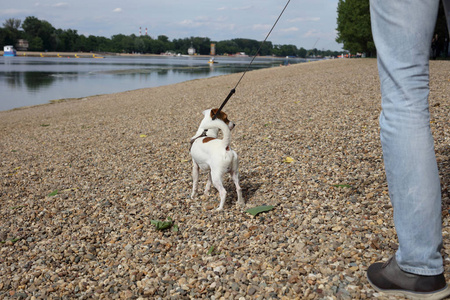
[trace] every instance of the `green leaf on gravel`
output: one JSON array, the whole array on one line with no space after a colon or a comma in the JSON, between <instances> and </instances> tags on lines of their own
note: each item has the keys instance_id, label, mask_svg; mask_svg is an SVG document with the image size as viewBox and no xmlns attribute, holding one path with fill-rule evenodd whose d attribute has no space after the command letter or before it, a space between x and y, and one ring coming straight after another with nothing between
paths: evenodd
<instances>
[{"instance_id":1,"label":"green leaf on gravel","mask_svg":"<svg viewBox=\"0 0 450 300\"><path fill-rule=\"evenodd\" d=\"M260 206L248 209L246 212L254 216L258 215L260 213L269 211L273 209L275 207L274 206L269 206L271 205L267 206Z\"/></svg>"},{"instance_id":2,"label":"green leaf on gravel","mask_svg":"<svg viewBox=\"0 0 450 300\"><path fill-rule=\"evenodd\" d=\"M26 207L26 205L18 205L20 206L15 206L9 208L11 209L17 209Z\"/></svg>"},{"instance_id":3,"label":"green leaf on gravel","mask_svg":"<svg viewBox=\"0 0 450 300\"><path fill-rule=\"evenodd\" d=\"M333 187L344 188L351 188L351 186L347 184L337 184L332 186L335 186Z\"/></svg>"},{"instance_id":4,"label":"green leaf on gravel","mask_svg":"<svg viewBox=\"0 0 450 300\"><path fill-rule=\"evenodd\" d=\"M48 197L52 197L58 194L58 190L56 190L52 192L48 195Z\"/></svg>"},{"instance_id":5,"label":"green leaf on gravel","mask_svg":"<svg viewBox=\"0 0 450 300\"><path fill-rule=\"evenodd\" d=\"M10 241L13 243L15 243L19 241L20 240L22 239L20 238L14 238L9 240ZM1 244L5 244L8 240L7 240L5 241L0 241Z\"/></svg>"},{"instance_id":6,"label":"green leaf on gravel","mask_svg":"<svg viewBox=\"0 0 450 300\"><path fill-rule=\"evenodd\" d=\"M213 246L211 246L208 251L207 254L208 255L212 255L212 254L214 251L215 247Z\"/></svg>"},{"instance_id":7,"label":"green leaf on gravel","mask_svg":"<svg viewBox=\"0 0 450 300\"><path fill-rule=\"evenodd\" d=\"M169 216L167 219L168 221L151 220L151 224L153 224L157 230L164 230L169 228L173 226L173 222L171 218ZM178 226L175 227L178 229Z\"/></svg>"}]
</instances>

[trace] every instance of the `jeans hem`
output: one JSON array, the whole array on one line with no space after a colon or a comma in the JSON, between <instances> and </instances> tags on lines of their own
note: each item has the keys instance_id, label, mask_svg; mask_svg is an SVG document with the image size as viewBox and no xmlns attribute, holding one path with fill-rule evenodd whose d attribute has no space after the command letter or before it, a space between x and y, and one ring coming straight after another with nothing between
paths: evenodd
<instances>
[{"instance_id":1,"label":"jeans hem","mask_svg":"<svg viewBox=\"0 0 450 300\"><path fill-rule=\"evenodd\" d=\"M396 256L396 260L399 267L402 271L413 274L417 275L426 276L436 276L444 273L444 268L443 266L435 269L425 268L427 269L422 268L412 267L405 267L401 266L397 257Z\"/></svg>"}]
</instances>

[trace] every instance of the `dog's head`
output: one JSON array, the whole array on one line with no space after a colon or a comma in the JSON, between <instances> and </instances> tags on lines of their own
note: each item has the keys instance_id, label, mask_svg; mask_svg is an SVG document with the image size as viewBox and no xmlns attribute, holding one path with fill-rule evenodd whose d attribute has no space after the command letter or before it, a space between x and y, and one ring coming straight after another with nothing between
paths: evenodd
<instances>
[{"instance_id":1,"label":"dog's head","mask_svg":"<svg viewBox=\"0 0 450 300\"><path fill-rule=\"evenodd\" d=\"M204 134L205 128L206 130L205 125L212 121L212 119L217 112L218 110L217 108L215 109L209 109L202 112L203 113L204 117L196 133L191 139L197 138L198 137L203 134ZM217 115L216 119L218 119L224 122L229 128L231 130L235 127L234 123L228 120L226 113L222 111ZM206 132L206 136L216 138L218 137L218 128L209 128Z\"/></svg>"},{"instance_id":2,"label":"dog's head","mask_svg":"<svg viewBox=\"0 0 450 300\"><path fill-rule=\"evenodd\" d=\"M205 110L203 113L205 115L205 119L207 118L211 118L208 120L212 120L212 119L217 113L216 119L222 120L229 128L231 131L235 126L236 125L227 118L227 114L221 110L217 115L218 109L216 108L214 109Z\"/></svg>"}]
</instances>

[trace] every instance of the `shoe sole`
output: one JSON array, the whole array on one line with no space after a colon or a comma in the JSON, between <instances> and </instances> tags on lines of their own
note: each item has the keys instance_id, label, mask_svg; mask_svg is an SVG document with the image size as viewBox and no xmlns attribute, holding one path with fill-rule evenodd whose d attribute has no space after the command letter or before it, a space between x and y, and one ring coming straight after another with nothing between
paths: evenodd
<instances>
[{"instance_id":1,"label":"shoe sole","mask_svg":"<svg viewBox=\"0 0 450 300\"><path fill-rule=\"evenodd\" d=\"M406 297L410 299L417 300L421 299L436 300L444 299L450 295L450 288L447 284L443 289L433 292L427 293L416 292L412 292L403 290L390 290L382 289L376 286L367 278L370 284L376 291L395 296L401 296Z\"/></svg>"}]
</instances>

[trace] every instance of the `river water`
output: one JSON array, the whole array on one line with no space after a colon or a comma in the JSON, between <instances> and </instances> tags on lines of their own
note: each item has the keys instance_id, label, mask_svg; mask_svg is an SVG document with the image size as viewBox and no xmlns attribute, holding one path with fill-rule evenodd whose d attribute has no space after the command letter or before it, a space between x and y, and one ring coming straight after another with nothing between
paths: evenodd
<instances>
[{"instance_id":1,"label":"river water","mask_svg":"<svg viewBox=\"0 0 450 300\"><path fill-rule=\"evenodd\" d=\"M18 57L0 57L0 111L8 110L21 107L47 103L52 100L87 97L94 95L114 93L138 89L172 84L185 81L245 71L251 59L250 57L216 57L216 64L208 64L209 57L194 57L140 56L127 57L119 56L107 56L103 59L93 58L43 57ZM250 70L272 67L287 63L287 59L257 57L251 65ZM304 59L288 59L289 64L304 62Z\"/></svg>"}]
</instances>

